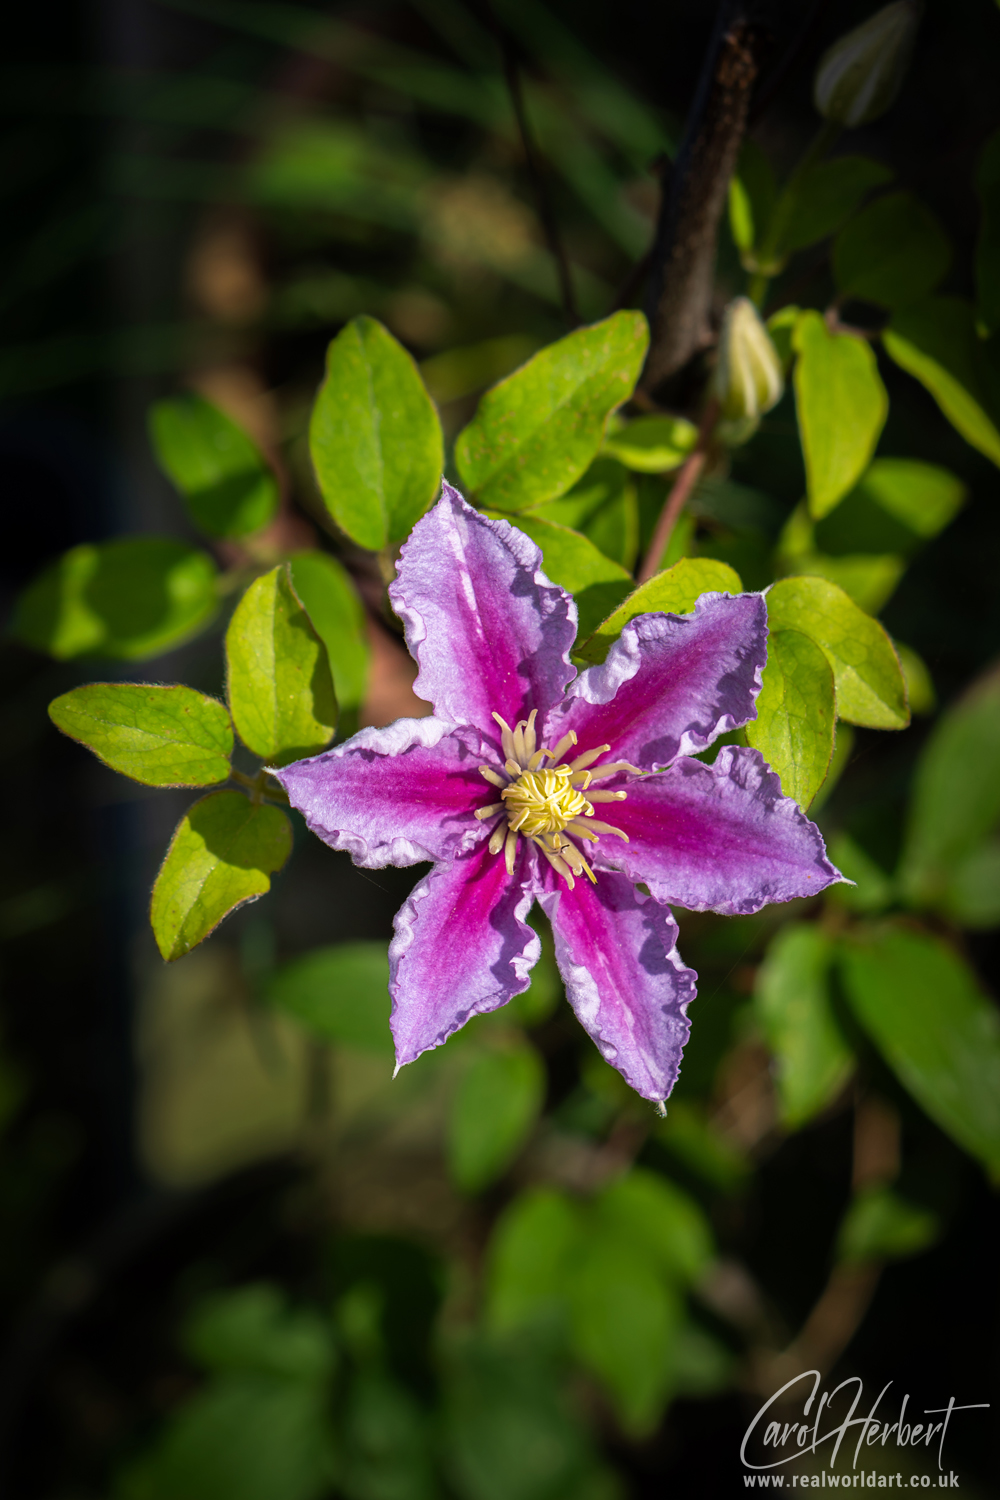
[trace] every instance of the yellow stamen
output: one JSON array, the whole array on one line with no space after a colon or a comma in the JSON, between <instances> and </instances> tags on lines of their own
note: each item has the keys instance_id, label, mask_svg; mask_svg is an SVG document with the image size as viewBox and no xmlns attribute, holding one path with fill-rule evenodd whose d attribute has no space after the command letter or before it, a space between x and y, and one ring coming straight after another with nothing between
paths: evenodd
<instances>
[{"instance_id":1,"label":"yellow stamen","mask_svg":"<svg viewBox=\"0 0 1000 1500\"><path fill-rule=\"evenodd\" d=\"M514 747L513 734L510 728L498 713L494 712L492 716L501 727L501 742L503 751L505 758L509 759L513 757L514 753Z\"/></svg>"},{"instance_id":2,"label":"yellow stamen","mask_svg":"<svg viewBox=\"0 0 1000 1500\"><path fill-rule=\"evenodd\" d=\"M583 770L591 765L612 748L608 743L586 752L577 758L571 763L570 770L574 772Z\"/></svg>"},{"instance_id":3,"label":"yellow stamen","mask_svg":"<svg viewBox=\"0 0 1000 1500\"><path fill-rule=\"evenodd\" d=\"M625 772L642 773L625 761L589 768L611 749L608 745L598 746L566 764L562 757L577 744L576 732L568 731L553 748L538 747L535 723L538 711L532 710L527 719L519 720L513 729L496 713L492 716L500 727L505 773L488 766L479 767L480 774L501 792L501 800L475 810L475 815L481 822L503 814L491 834L488 847L493 856L503 852L507 872L513 875L519 835L531 839L570 889L582 874L595 884L597 878L575 840L595 842L604 834L629 840L624 831L594 818L594 803L626 800L625 790L587 792L591 783Z\"/></svg>"},{"instance_id":4,"label":"yellow stamen","mask_svg":"<svg viewBox=\"0 0 1000 1500\"><path fill-rule=\"evenodd\" d=\"M515 856L517 845L517 833L513 828L509 828L506 837L504 848L504 855L507 871L509 875L513 874Z\"/></svg>"}]
</instances>

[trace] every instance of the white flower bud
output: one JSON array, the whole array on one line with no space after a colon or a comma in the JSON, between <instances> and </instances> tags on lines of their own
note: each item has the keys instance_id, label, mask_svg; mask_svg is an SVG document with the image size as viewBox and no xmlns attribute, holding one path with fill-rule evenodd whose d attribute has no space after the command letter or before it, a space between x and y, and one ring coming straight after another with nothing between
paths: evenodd
<instances>
[{"instance_id":1,"label":"white flower bud","mask_svg":"<svg viewBox=\"0 0 1000 1500\"><path fill-rule=\"evenodd\" d=\"M887 111L898 94L908 62L920 14L916 0L893 0L856 28L839 38L822 56L814 82L814 103L821 116L834 123L853 128L873 121Z\"/></svg>"},{"instance_id":2,"label":"white flower bud","mask_svg":"<svg viewBox=\"0 0 1000 1500\"><path fill-rule=\"evenodd\" d=\"M734 445L746 441L756 429L762 414L768 411L780 400L784 388L781 359L753 303L745 296L733 300L725 311L719 342L717 363L713 381L713 393L719 402L721 419L718 430L722 440Z\"/></svg>"}]
</instances>

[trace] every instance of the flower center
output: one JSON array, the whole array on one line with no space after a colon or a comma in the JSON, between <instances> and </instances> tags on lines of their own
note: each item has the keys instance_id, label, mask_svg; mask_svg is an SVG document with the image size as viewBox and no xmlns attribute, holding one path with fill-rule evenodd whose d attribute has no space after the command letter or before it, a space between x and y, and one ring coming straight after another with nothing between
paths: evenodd
<instances>
[{"instance_id":1,"label":"flower center","mask_svg":"<svg viewBox=\"0 0 1000 1500\"><path fill-rule=\"evenodd\" d=\"M516 832L523 832L528 838L538 834L562 832L580 813L592 813L592 808L582 793L573 786L571 767L564 765L551 769L525 772L502 792L510 827Z\"/></svg>"},{"instance_id":2,"label":"flower center","mask_svg":"<svg viewBox=\"0 0 1000 1500\"><path fill-rule=\"evenodd\" d=\"M493 715L501 728L501 741L505 759L502 771L486 765L478 768L485 779L500 790L502 800L476 810L476 817L483 821L501 814L490 838L490 853L499 854L502 848L508 870L512 874L519 835L531 839L572 889L576 877L584 872L591 881L597 879L573 838L595 841L602 833L628 839L623 831L594 818L594 803L625 800L625 790L589 791L591 784L624 771L642 773L627 762L595 764L611 748L607 744L585 752L569 763L562 762L563 754L578 742L571 730L551 749L537 747L534 710L529 717L511 729L497 713Z\"/></svg>"}]
</instances>

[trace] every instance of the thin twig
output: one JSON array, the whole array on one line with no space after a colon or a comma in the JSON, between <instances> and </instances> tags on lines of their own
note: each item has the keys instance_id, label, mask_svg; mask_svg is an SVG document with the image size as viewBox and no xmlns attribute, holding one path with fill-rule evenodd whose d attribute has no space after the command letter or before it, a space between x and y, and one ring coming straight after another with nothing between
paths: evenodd
<instances>
[{"instance_id":1,"label":"thin twig","mask_svg":"<svg viewBox=\"0 0 1000 1500\"><path fill-rule=\"evenodd\" d=\"M637 576L637 584L641 585L653 577L659 570L660 561L666 549L675 526L703 470L707 455L707 445L719 413L718 401L712 397L705 409L696 445L682 465L661 511L648 548Z\"/></svg>"},{"instance_id":2,"label":"thin twig","mask_svg":"<svg viewBox=\"0 0 1000 1500\"><path fill-rule=\"evenodd\" d=\"M526 165L535 197L537 210L549 250L555 262L564 316L570 328L577 327L582 322L577 306L568 257L561 239L556 218L549 194L540 154L534 140L529 122L520 71L512 40L493 14L491 7L486 7L501 53L506 84L519 132Z\"/></svg>"}]
</instances>

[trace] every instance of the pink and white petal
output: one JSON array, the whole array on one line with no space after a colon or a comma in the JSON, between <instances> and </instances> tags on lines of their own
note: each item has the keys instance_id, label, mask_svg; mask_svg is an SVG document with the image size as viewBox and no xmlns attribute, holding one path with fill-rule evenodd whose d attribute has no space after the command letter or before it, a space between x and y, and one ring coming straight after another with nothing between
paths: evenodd
<instances>
[{"instance_id":1,"label":"pink and white petal","mask_svg":"<svg viewBox=\"0 0 1000 1500\"><path fill-rule=\"evenodd\" d=\"M793 799L782 795L780 782L757 750L725 746L712 766L686 757L661 773L621 783L628 799L613 806L613 822L629 836L629 844L606 834L593 846L595 867L613 868L646 885L657 901L730 915L751 914L768 903L812 896L843 877L827 858L822 835Z\"/></svg>"},{"instance_id":2,"label":"pink and white petal","mask_svg":"<svg viewBox=\"0 0 1000 1500\"><path fill-rule=\"evenodd\" d=\"M487 753L476 730L457 728L433 717L398 720L384 728L365 728L347 742L317 756L294 763L274 773L313 832L333 848L349 852L357 865L372 869L448 858L483 839L485 828L474 816L474 811L497 797L477 771Z\"/></svg>"},{"instance_id":3,"label":"pink and white petal","mask_svg":"<svg viewBox=\"0 0 1000 1500\"><path fill-rule=\"evenodd\" d=\"M659 769L680 756L701 752L720 734L741 726L756 715L756 700L766 659L767 619L763 597L757 594L731 595L708 592L699 598L693 615L659 613L638 616L627 625L602 665L588 668L570 685L563 711L546 727L549 740L573 728L582 749L608 742L614 759L627 760L644 770Z\"/></svg>"},{"instance_id":4,"label":"pink and white petal","mask_svg":"<svg viewBox=\"0 0 1000 1500\"><path fill-rule=\"evenodd\" d=\"M580 878L572 891L550 880L540 901L552 924L557 960L571 1006L607 1062L619 1070L631 1087L648 1100L661 1101L670 1094L678 1075L683 1050L690 1028L686 1005L695 997L697 975L684 965L676 948L677 926L669 911L649 897L639 894L625 877L603 871L594 885Z\"/></svg>"},{"instance_id":5,"label":"pink and white petal","mask_svg":"<svg viewBox=\"0 0 1000 1500\"><path fill-rule=\"evenodd\" d=\"M566 684L576 675L567 655L576 635L576 606L570 595L549 581L541 570L541 552L534 542L507 522L488 519L470 507L456 490L445 482L441 499L416 525L402 549L397 578L388 590L395 610L405 624L408 645L420 668L413 691L433 705L436 715L457 724L471 724L496 737L495 710L511 725L535 708L541 716L562 697Z\"/></svg>"},{"instance_id":6,"label":"pink and white petal","mask_svg":"<svg viewBox=\"0 0 1000 1500\"><path fill-rule=\"evenodd\" d=\"M394 938L389 949L392 1028L398 1067L413 1061L422 1053L443 1043L473 1015L493 1011L529 986L531 969L540 955L540 940L525 920L534 898L535 870L522 846L513 877L508 875L503 857L490 855L485 842L448 863L438 864L415 888L396 916Z\"/></svg>"}]
</instances>

